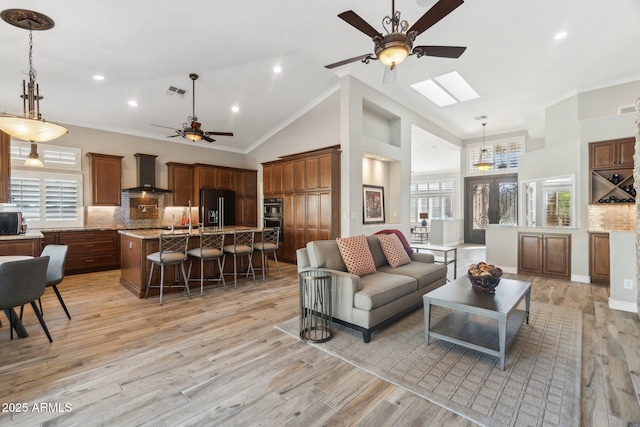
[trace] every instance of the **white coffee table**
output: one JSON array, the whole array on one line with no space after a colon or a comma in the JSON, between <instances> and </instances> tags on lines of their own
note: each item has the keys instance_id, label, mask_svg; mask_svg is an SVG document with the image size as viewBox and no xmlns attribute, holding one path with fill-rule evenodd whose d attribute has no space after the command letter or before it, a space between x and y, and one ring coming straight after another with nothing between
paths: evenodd
<instances>
[{"instance_id":1,"label":"white coffee table","mask_svg":"<svg viewBox=\"0 0 640 427\"><path fill-rule=\"evenodd\" d=\"M496 289L495 294L487 294L474 291L467 276L456 279L423 296L425 323L425 337L427 345L432 337L499 357L500 361L500 369L504 370L506 350L522 324L529 321L531 283L517 280L502 279ZM452 311L435 324L431 325L430 313L432 305L448 308ZM517 305L525 298L525 310L517 309Z\"/></svg>"}]
</instances>

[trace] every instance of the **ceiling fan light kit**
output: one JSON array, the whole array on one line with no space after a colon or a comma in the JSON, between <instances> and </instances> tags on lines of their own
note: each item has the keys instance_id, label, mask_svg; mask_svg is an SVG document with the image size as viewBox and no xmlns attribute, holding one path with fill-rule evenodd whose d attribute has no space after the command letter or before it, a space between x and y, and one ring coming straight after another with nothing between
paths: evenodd
<instances>
[{"instance_id":1,"label":"ceiling fan light kit","mask_svg":"<svg viewBox=\"0 0 640 427\"><path fill-rule=\"evenodd\" d=\"M455 46L413 46L416 37L438 22L458 7L463 4L463 0L440 0L410 27L407 21L400 18L400 12L395 10L395 0L392 0L392 13L381 21L387 34L384 36L352 10L341 13L338 17L370 37L374 43L374 53L362 55L324 66L329 69L359 61L369 64L370 60L379 60L386 66L393 70L409 56L414 55L419 58L425 56L429 56L449 58L459 58L466 48Z\"/></svg>"},{"instance_id":2,"label":"ceiling fan light kit","mask_svg":"<svg viewBox=\"0 0 640 427\"><path fill-rule=\"evenodd\" d=\"M0 17L6 22L19 28L29 30L29 82L23 81L23 92L21 96L23 100L23 115L15 115L4 113L0 113L0 129L11 136L20 139L31 141L31 152L25 166L43 166L38 155L36 142L43 142L56 139L69 132L66 127L52 122L45 121L40 112L39 108L40 100L44 98L39 94L39 86L36 82L36 72L33 67L32 60L33 43L32 38L32 31L45 31L54 27L54 21L46 15L37 12L21 9L8 9L0 12Z\"/></svg>"}]
</instances>

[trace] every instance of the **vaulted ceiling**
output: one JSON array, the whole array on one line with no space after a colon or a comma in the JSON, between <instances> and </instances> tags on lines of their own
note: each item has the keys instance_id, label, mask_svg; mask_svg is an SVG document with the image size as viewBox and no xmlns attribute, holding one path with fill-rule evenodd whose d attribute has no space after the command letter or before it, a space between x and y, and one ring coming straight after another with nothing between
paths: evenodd
<instances>
[{"instance_id":1,"label":"vaulted ceiling","mask_svg":"<svg viewBox=\"0 0 640 427\"><path fill-rule=\"evenodd\" d=\"M372 41L336 16L351 9L382 32L382 18L391 11L391 0L313 0L155 1L16 0L3 3L3 9L22 8L45 13L57 23L51 31L33 33L33 59L42 96L41 110L46 120L160 139L173 134L173 130L151 125L180 128L192 111L191 72L198 73L195 110L205 130L235 132L235 137L217 137L216 143L196 142L203 145L246 153L283 122L331 90L339 81L337 74L323 65L374 51ZM544 136L544 109L558 100L581 91L639 79L640 2L636 0L524 0L518 1L468 0L448 16L418 37L417 44L468 46L460 59L410 57L398 67L396 82L382 85L383 65L377 61L346 66L354 76L419 113L461 138L478 137L483 132L475 116L488 115L487 134L527 129L534 137ZM0 112L21 113L21 81L28 69L28 32L0 22ZM480 99L441 108L419 95L410 84L456 70L480 94ZM435 4L435 0L397 0L396 7L410 25ZM184 97L166 95L169 85L188 90ZM567 38L555 41L554 34L566 30ZM92 79L97 74L105 76L103 82ZM175 142L197 144L178 137ZM283 69L279 74L272 70L277 64ZM129 107L129 100L136 100L138 107Z\"/></svg>"}]
</instances>

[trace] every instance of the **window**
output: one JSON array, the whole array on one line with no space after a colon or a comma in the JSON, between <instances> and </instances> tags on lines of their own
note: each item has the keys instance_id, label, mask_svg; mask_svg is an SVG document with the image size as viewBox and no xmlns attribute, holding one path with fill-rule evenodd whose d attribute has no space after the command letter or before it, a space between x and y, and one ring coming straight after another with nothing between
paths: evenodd
<instances>
[{"instance_id":1,"label":"window","mask_svg":"<svg viewBox=\"0 0 640 427\"><path fill-rule=\"evenodd\" d=\"M544 208L544 225L550 227L568 227L573 226L573 204L572 199L573 187L572 183L567 179L562 178L560 179L552 179L544 181L543 186Z\"/></svg>"},{"instance_id":2,"label":"window","mask_svg":"<svg viewBox=\"0 0 640 427\"><path fill-rule=\"evenodd\" d=\"M5 206L7 210L21 211L25 220L30 228L63 227L74 227L84 225L81 210L82 176L73 174L63 174L44 172L36 172L17 170L12 172L11 183L11 192L12 204Z\"/></svg>"},{"instance_id":3,"label":"window","mask_svg":"<svg viewBox=\"0 0 640 427\"><path fill-rule=\"evenodd\" d=\"M453 179L443 179L437 180L413 181L411 189L411 205L410 220L413 225L421 222L419 213L429 213L429 219L453 219L453 201L454 195L453 184Z\"/></svg>"},{"instance_id":4,"label":"window","mask_svg":"<svg viewBox=\"0 0 640 427\"><path fill-rule=\"evenodd\" d=\"M514 139L494 141L492 144L485 143L485 148L487 151L488 161L493 162L492 171L517 171L519 164L519 157L524 151L524 141L522 136ZM479 172L474 164L478 162L482 148L482 143L467 145L467 153L468 165L467 169L469 173Z\"/></svg>"},{"instance_id":5,"label":"window","mask_svg":"<svg viewBox=\"0 0 640 427\"><path fill-rule=\"evenodd\" d=\"M83 225L82 196L82 176L80 172L80 150L76 148L53 146L38 143L38 150L46 168L24 168L24 162L30 151L30 143L12 140L11 147L12 172L10 181L11 193L11 203L4 206L5 211L22 211L24 219L31 228L64 227L77 227ZM77 173L51 171L51 169L69 171L77 169Z\"/></svg>"}]
</instances>

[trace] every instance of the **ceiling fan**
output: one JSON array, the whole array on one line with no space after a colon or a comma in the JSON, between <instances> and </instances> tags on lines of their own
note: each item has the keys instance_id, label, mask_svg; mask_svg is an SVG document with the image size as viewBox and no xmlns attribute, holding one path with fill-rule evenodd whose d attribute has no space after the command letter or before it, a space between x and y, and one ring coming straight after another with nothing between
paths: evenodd
<instances>
[{"instance_id":1,"label":"ceiling fan","mask_svg":"<svg viewBox=\"0 0 640 427\"><path fill-rule=\"evenodd\" d=\"M410 55L415 55L419 58L423 56L429 56L451 58L459 58L467 47L449 46L413 46L416 37L438 22L458 7L463 4L463 0L440 0L410 27L406 20L401 20L400 11L395 11L395 0L392 0L392 14L383 18L382 25L388 34L383 35L352 10L341 13L338 17L362 32L371 37L374 43L374 52L358 56L325 66L330 69L358 61L368 64L370 60L380 60L391 72ZM390 80L385 71L385 82Z\"/></svg>"},{"instance_id":2,"label":"ceiling fan","mask_svg":"<svg viewBox=\"0 0 640 427\"><path fill-rule=\"evenodd\" d=\"M167 137L176 137L180 136L193 141L204 140L208 142L212 142L216 141L210 136L233 136L233 133L227 132L221 132L203 131L201 128L201 123L198 122L198 118L195 114L195 82L198 78L198 74L192 73L188 75L192 79L193 85L193 96L192 115L187 118L187 122L183 123L182 129L177 129L170 127L151 124L154 126L172 129L177 133Z\"/></svg>"}]
</instances>

